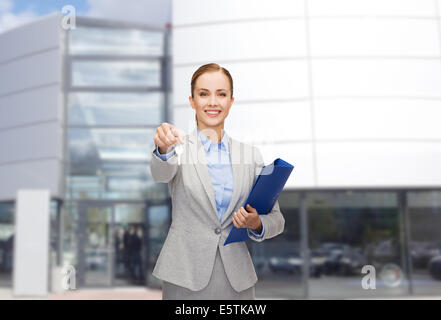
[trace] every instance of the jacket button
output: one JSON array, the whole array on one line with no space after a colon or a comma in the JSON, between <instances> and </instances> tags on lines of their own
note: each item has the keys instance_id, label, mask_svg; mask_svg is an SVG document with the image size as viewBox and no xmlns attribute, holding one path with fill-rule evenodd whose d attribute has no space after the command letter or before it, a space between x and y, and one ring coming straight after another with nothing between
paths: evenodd
<instances>
[{"instance_id":1,"label":"jacket button","mask_svg":"<svg viewBox=\"0 0 441 320\"><path fill-rule=\"evenodd\" d=\"M215 234L220 234L221 233L221 229L219 228L217 228L213 231L215 231Z\"/></svg>"}]
</instances>

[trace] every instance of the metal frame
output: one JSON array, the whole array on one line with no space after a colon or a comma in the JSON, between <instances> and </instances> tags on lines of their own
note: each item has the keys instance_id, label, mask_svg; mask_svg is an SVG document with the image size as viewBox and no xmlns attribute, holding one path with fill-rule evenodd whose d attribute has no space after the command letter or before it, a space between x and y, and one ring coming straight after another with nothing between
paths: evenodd
<instances>
[{"instance_id":1,"label":"metal frame","mask_svg":"<svg viewBox=\"0 0 441 320\"><path fill-rule=\"evenodd\" d=\"M157 92L161 92L162 91L158 88L151 88L138 86L126 87L101 87L95 86L97 87L87 86L74 86L69 89L69 92L105 92L132 93L140 93Z\"/></svg>"},{"instance_id":2,"label":"metal frame","mask_svg":"<svg viewBox=\"0 0 441 320\"><path fill-rule=\"evenodd\" d=\"M114 20L99 18L83 17L79 16L81 17L76 17L76 22L78 26L94 27L98 27L112 29L139 29L147 31L157 31L161 32L166 30L166 28L155 25L152 25L140 23L136 23L117 20Z\"/></svg>"},{"instance_id":3,"label":"metal frame","mask_svg":"<svg viewBox=\"0 0 441 320\"><path fill-rule=\"evenodd\" d=\"M299 201L300 211L300 233L301 237L300 241L301 245L301 257L303 258L302 273L302 279L304 298L308 299L310 295L309 288L309 282L310 276L309 272L310 266L310 261L309 237L308 228L309 224L308 219L307 196L306 192L301 192Z\"/></svg>"},{"instance_id":4,"label":"metal frame","mask_svg":"<svg viewBox=\"0 0 441 320\"><path fill-rule=\"evenodd\" d=\"M84 61L82 60L92 61L96 60L97 61L129 61L127 60L134 61L152 61L163 60L165 57L158 55L125 55L127 54L118 55L114 54L110 55L99 54L95 55L91 54L70 54L69 56L72 61Z\"/></svg>"},{"instance_id":5,"label":"metal frame","mask_svg":"<svg viewBox=\"0 0 441 320\"><path fill-rule=\"evenodd\" d=\"M410 251L410 243L411 239L410 232L410 224L409 209L407 199L407 195L408 195L406 191L398 191L397 195L398 199L398 204L400 228L400 240L402 244L401 249L402 264L409 283L408 290L409 294L413 295L414 291L413 284L413 266Z\"/></svg>"}]
</instances>

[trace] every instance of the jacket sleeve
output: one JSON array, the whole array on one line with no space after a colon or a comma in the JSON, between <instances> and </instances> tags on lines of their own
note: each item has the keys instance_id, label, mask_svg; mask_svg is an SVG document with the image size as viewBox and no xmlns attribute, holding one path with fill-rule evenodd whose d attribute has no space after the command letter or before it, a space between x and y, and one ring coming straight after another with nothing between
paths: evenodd
<instances>
[{"instance_id":1,"label":"jacket sleeve","mask_svg":"<svg viewBox=\"0 0 441 320\"><path fill-rule=\"evenodd\" d=\"M259 215L260 218L265 227L265 231L262 238L256 237L248 228L247 230L248 236L253 240L257 242L272 238L280 234L284 231L285 221L279 206L278 200L277 199L271 211L267 214L263 214ZM254 153L255 157L255 172L254 183L261 169L264 165L263 159L259 149L255 147Z\"/></svg>"},{"instance_id":2,"label":"jacket sleeve","mask_svg":"<svg viewBox=\"0 0 441 320\"><path fill-rule=\"evenodd\" d=\"M151 159L150 164L151 174L155 182L159 182L168 183L173 179L176 174L178 168L177 157L176 153L173 152L173 155L166 160L161 159L156 153L156 146L151 155Z\"/></svg>"}]
</instances>

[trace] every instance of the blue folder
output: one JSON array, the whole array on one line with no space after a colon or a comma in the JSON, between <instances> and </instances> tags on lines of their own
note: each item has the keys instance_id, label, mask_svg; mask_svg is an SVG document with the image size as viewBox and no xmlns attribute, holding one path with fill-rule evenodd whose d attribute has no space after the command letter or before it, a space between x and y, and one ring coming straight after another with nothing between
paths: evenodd
<instances>
[{"instance_id":1,"label":"blue folder","mask_svg":"<svg viewBox=\"0 0 441 320\"><path fill-rule=\"evenodd\" d=\"M254 184L248 197L243 206L245 209L247 204L256 209L259 214L268 214L272 209L294 167L294 166L279 158L277 158L274 162L266 166L263 166L259 175ZM234 224L224 244L224 246L230 243L250 240L247 232L247 228L236 228Z\"/></svg>"}]
</instances>

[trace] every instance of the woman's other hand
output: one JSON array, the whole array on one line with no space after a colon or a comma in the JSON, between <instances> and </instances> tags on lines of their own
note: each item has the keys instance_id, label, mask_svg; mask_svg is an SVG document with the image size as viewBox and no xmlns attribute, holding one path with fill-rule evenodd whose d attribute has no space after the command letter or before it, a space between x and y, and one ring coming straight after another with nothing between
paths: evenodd
<instances>
[{"instance_id":1,"label":"woman's other hand","mask_svg":"<svg viewBox=\"0 0 441 320\"><path fill-rule=\"evenodd\" d=\"M233 214L233 223L236 228L250 228L257 232L257 233L261 233L262 229L262 224L258 213L256 209L247 204L246 207L247 211L242 207L237 211Z\"/></svg>"}]
</instances>

